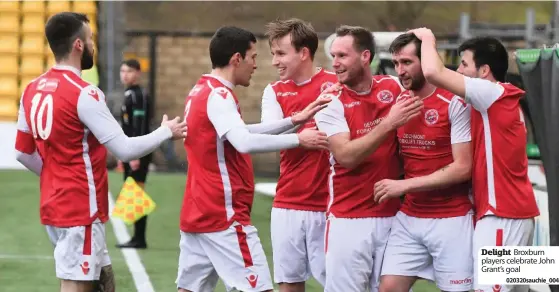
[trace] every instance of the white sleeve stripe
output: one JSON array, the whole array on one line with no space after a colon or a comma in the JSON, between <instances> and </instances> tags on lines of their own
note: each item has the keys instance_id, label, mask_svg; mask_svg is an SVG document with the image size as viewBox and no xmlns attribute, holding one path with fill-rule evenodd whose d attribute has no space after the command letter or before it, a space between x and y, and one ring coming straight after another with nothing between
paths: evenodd
<instances>
[{"instance_id":1,"label":"white sleeve stripe","mask_svg":"<svg viewBox=\"0 0 559 292\"><path fill-rule=\"evenodd\" d=\"M215 89L214 86L213 87L211 83L208 79L207 83L208 87L210 87L212 91Z\"/></svg>"},{"instance_id":2,"label":"white sleeve stripe","mask_svg":"<svg viewBox=\"0 0 559 292\"><path fill-rule=\"evenodd\" d=\"M443 96L439 94L437 94L437 97L442 100L450 104L452 102ZM455 96L452 98L457 97L459 96Z\"/></svg>"},{"instance_id":3,"label":"white sleeve stripe","mask_svg":"<svg viewBox=\"0 0 559 292\"><path fill-rule=\"evenodd\" d=\"M83 87L82 87L73 80L66 74L63 74L63 75L65 78L66 79L71 83L81 90L83 90Z\"/></svg>"}]
</instances>

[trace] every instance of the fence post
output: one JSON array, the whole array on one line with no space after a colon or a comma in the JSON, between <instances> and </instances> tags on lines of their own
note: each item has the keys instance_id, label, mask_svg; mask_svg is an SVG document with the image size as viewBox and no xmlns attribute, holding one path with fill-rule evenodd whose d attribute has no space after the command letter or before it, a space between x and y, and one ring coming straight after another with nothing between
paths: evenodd
<instances>
[{"instance_id":1,"label":"fence post","mask_svg":"<svg viewBox=\"0 0 559 292\"><path fill-rule=\"evenodd\" d=\"M157 42L158 38L155 33L149 33L149 57L150 61L149 80L149 94L152 100L151 101L152 113L153 113L155 101L156 101L156 84L157 78L156 80L157 72Z\"/></svg>"}]
</instances>

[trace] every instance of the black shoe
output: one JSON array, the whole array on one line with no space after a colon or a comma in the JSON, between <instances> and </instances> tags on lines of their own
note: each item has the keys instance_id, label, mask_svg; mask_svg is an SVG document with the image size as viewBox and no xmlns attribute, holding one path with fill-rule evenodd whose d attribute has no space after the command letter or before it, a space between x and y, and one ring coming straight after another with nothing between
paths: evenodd
<instances>
[{"instance_id":1,"label":"black shoe","mask_svg":"<svg viewBox=\"0 0 559 292\"><path fill-rule=\"evenodd\" d=\"M119 248L131 248L142 249L146 249L147 247L147 243L144 241L137 241L133 239L129 241L129 242L121 244L117 244L116 247Z\"/></svg>"}]
</instances>

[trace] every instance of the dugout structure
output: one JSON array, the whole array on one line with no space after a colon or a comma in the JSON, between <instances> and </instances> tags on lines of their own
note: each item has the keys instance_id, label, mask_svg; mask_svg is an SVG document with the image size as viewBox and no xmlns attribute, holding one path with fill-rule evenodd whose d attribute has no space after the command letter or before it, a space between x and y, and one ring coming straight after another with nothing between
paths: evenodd
<instances>
[{"instance_id":1,"label":"dugout structure","mask_svg":"<svg viewBox=\"0 0 559 292\"><path fill-rule=\"evenodd\" d=\"M549 216L550 246L555 246L559 245L559 205L559 184L558 180L559 170L559 59L559 50L556 46L552 48L534 49L524 49L516 51L516 61L525 87L527 103L532 115L536 139L538 143L546 177L547 185ZM553 292L559 292L559 286L550 286Z\"/></svg>"}]
</instances>

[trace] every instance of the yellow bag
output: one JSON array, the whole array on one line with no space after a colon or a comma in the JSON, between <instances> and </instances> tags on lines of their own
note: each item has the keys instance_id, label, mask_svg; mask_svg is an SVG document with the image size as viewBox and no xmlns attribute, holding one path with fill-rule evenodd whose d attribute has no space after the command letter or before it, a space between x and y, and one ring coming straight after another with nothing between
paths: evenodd
<instances>
[{"instance_id":1,"label":"yellow bag","mask_svg":"<svg viewBox=\"0 0 559 292\"><path fill-rule=\"evenodd\" d=\"M132 224L142 217L149 214L154 211L156 204L149 196L136 182L132 177L128 177L124 183L116 202L112 214L112 216L122 219L128 225Z\"/></svg>"}]
</instances>

